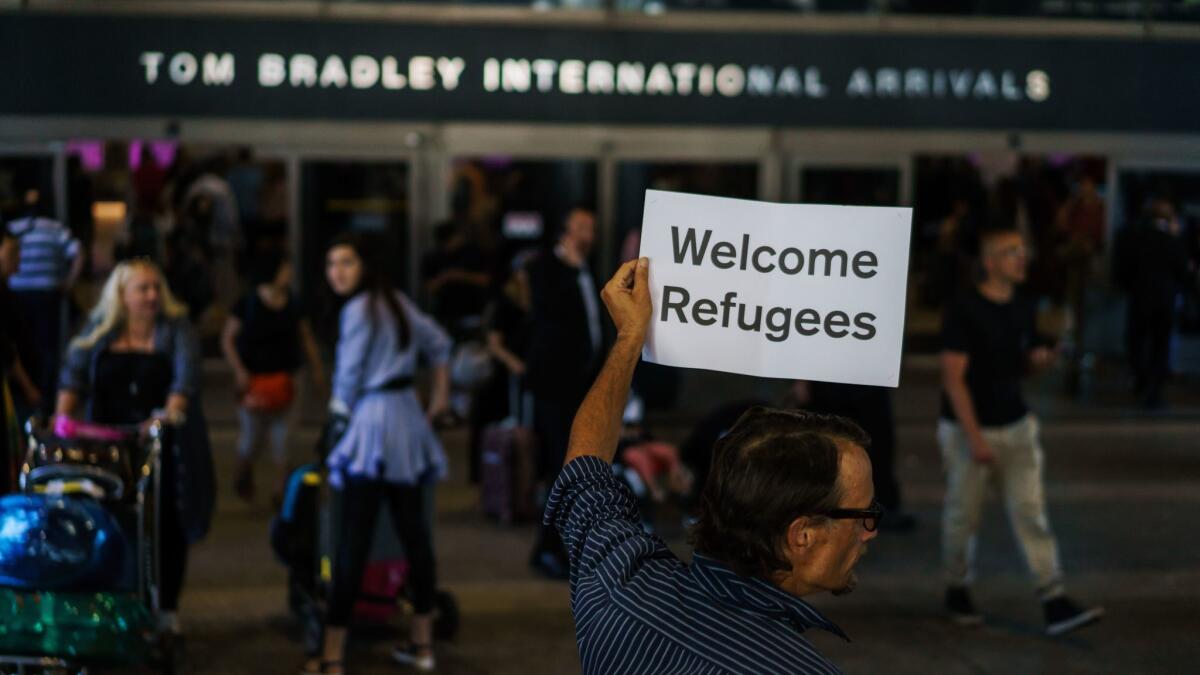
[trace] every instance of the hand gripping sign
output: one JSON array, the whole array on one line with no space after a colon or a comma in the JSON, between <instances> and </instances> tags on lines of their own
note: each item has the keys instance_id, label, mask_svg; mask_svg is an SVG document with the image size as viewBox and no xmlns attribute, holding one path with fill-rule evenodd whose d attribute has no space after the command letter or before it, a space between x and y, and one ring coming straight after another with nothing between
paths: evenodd
<instances>
[{"instance_id":1,"label":"hand gripping sign","mask_svg":"<svg viewBox=\"0 0 1200 675\"><path fill-rule=\"evenodd\" d=\"M646 361L673 366L698 368L764 377L813 380L894 387L898 385L904 320L912 209L769 203L650 190L646 194L640 255L650 257L650 287L655 310L644 354Z\"/></svg>"}]
</instances>

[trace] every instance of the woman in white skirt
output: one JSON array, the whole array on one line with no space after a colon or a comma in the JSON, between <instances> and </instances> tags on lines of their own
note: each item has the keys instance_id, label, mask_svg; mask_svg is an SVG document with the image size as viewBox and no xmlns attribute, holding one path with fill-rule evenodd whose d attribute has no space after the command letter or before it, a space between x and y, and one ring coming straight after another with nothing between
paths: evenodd
<instances>
[{"instance_id":1,"label":"woman in white skirt","mask_svg":"<svg viewBox=\"0 0 1200 675\"><path fill-rule=\"evenodd\" d=\"M359 237L339 237L329 249L326 262L327 278L335 294L347 300L341 311L330 411L348 419L347 430L327 457L331 485L339 491L342 505L322 655L304 663L304 673L343 673L347 627L371 545L378 511L386 504L406 552L411 571L409 581L414 610L409 643L396 648L392 655L397 662L427 671L434 668L432 641L435 565L426 487L445 477L448 468L445 453L428 420L448 410L450 340L443 329L388 283L386 272L371 264L369 250ZM423 410L412 384L420 355L433 367L433 387L428 410Z\"/></svg>"}]
</instances>

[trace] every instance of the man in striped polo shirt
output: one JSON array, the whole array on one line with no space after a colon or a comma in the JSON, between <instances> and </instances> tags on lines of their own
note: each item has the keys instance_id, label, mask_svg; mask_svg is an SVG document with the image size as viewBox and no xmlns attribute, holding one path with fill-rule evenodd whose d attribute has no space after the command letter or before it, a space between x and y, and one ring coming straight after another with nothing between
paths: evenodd
<instances>
[{"instance_id":1,"label":"man in striped polo shirt","mask_svg":"<svg viewBox=\"0 0 1200 675\"><path fill-rule=\"evenodd\" d=\"M41 398L40 402L26 401L32 407L40 407L42 415L48 415L53 408L66 316L65 294L79 276L84 261L79 241L58 221L39 215L40 193L36 188L25 191L24 199L29 215L9 222L6 229L20 241L19 269L7 282L17 298L23 319L39 350L39 361L32 376Z\"/></svg>"},{"instance_id":2,"label":"man in striped polo shirt","mask_svg":"<svg viewBox=\"0 0 1200 675\"><path fill-rule=\"evenodd\" d=\"M618 339L574 420L566 463L550 495L545 521L559 528L570 558L571 601L584 673L838 673L838 668L822 656L808 639L810 629L818 628L845 639L845 633L800 597L821 592L847 593L855 586L854 566L873 537L883 512L874 501L866 434L843 418L760 408L750 409L713 449L713 466L703 493L700 518L692 534L697 550L690 565L679 561L658 538L644 533L634 496L614 477L610 464L617 445L624 405L652 312L648 283L648 262L645 258L625 264L600 293L617 327Z\"/></svg>"}]
</instances>

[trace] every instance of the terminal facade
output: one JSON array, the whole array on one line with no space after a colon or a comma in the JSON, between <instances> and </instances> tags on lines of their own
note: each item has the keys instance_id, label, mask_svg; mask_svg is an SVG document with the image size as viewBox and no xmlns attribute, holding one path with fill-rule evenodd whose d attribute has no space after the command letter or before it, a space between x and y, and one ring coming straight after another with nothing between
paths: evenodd
<instances>
[{"instance_id":1,"label":"terminal facade","mask_svg":"<svg viewBox=\"0 0 1200 675\"><path fill-rule=\"evenodd\" d=\"M0 192L0 210L15 215L14 175L36 173L49 188L53 212L66 222L85 216L95 220L93 259L102 268L134 216L129 184L144 156L167 168L181 157L238 156L262 170L276 217L302 270L298 282L307 297L319 282L324 246L342 230L375 231L394 252L396 281L419 295L420 258L433 247L435 225L453 217L484 247L543 239L569 207L594 205L601 228L593 265L603 276L621 259L641 221L643 193L650 188L776 201L914 207L909 333L924 336L937 332L939 234L963 201L992 220L998 212L1029 233L1042 265L1053 265L1042 240L1085 176L1105 201L1103 255L1089 288L1088 351L1120 352L1122 299L1105 271L1117 230L1139 217L1150 196L1170 197L1193 234L1200 219L1200 90L1192 71L1200 58L1200 23L1071 18L690 11L670 5L660 12L486 4L352 3L220 3L169 1L132 3L27 3L0 9L5 68L0 106ZM1180 358L1200 360L1200 336L1182 328ZM77 204L81 188L90 192L90 209Z\"/></svg>"}]
</instances>

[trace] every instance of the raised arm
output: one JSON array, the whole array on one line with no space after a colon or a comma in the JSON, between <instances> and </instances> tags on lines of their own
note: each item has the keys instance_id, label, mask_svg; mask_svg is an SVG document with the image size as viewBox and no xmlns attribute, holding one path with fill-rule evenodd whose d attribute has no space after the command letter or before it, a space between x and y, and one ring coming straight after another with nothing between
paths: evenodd
<instances>
[{"instance_id":1,"label":"raised arm","mask_svg":"<svg viewBox=\"0 0 1200 675\"><path fill-rule=\"evenodd\" d=\"M577 582L597 583L611 592L590 594L594 602L605 603L644 568L645 561L671 555L661 540L645 532L636 499L630 490L613 475L610 464L616 450L622 416L633 373L646 334L652 312L648 283L648 262L645 258L624 264L600 293L619 333L603 369L589 391L574 420L566 463L549 495L544 523L554 525L561 535L570 561L573 593L579 592Z\"/></svg>"},{"instance_id":2,"label":"raised arm","mask_svg":"<svg viewBox=\"0 0 1200 675\"><path fill-rule=\"evenodd\" d=\"M634 370L643 346L652 313L652 308L648 282L648 259L642 258L625 263L601 291L601 296L616 326L617 338L599 375L586 396L573 422L566 464L579 457L594 456L610 464L617 448L623 414Z\"/></svg>"}]
</instances>

